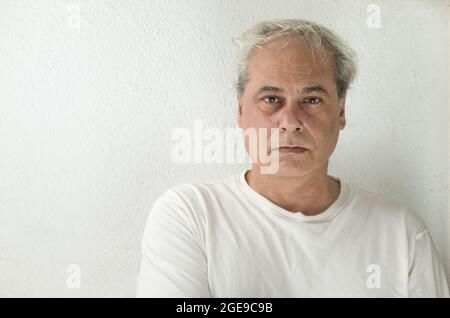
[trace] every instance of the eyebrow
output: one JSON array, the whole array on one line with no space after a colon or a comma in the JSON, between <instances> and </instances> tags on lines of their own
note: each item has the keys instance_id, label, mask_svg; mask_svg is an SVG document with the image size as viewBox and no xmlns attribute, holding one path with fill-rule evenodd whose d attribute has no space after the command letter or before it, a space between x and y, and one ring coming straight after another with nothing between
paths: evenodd
<instances>
[{"instance_id":1,"label":"eyebrow","mask_svg":"<svg viewBox=\"0 0 450 318\"><path fill-rule=\"evenodd\" d=\"M303 88L301 92L303 94L307 94L313 92L318 92L322 93L327 96L330 96L327 90L321 85L315 85L317 86L305 87ZM284 92L284 89L276 87L266 85L257 90L257 95L267 92L282 93Z\"/></svg>"}]
</instances>

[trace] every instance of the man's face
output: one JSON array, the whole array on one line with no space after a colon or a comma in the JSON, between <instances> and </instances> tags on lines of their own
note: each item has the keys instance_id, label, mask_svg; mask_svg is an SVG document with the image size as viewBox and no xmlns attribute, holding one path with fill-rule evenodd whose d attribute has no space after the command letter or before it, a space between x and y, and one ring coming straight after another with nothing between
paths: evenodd
<instances>
[{"instance_id":1,"label":"man's face","mask_svg":"<svg viewBox=\"0 0 450 318\"><path fill-rule=\"evenodd\" d=\"M280 49L287 42L287 37L283 36L264 45L268 50L257 49L251 58L248 68L248 82L243 96L238 96L238 116L237 121L240 128L268 128L267 155L272 156L276 151L279 158L279 168L275 175L297 177L322 169L327 168L329 159L336 146L340 130L345 127L345 98L338 99L337 88L335 80L332 61L329 56L326 60L313 62L313 58L309 50L301 40L290 38L289 44ZM308 150L299 153L293 152L287 152L283 149L276 149L270 143L270 128L276 128L279 133L279 146L301 146ZM253 164L254 168L264 165L258 162ZM245 142L247 153L249 149L248 139Z\"/></svg>"}]
</instances>

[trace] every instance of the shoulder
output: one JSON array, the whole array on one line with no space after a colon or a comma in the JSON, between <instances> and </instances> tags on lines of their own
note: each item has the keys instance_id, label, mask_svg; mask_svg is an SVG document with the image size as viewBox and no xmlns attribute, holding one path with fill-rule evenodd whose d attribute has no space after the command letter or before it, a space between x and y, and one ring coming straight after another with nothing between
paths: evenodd
<instances>
[{"instance_id":1,"label":"shoulder","mask_svg":"<svg viewBox=\"0 0 450 318\"><path fill-rule=\"evenodd\" d=\"M169 187L157 200L171 200L172 202L190 209L195 208L200 204L204 203L212 199L216 199L234 190L234 183L237 176L233 175L228 177L207 182L195 183L182 183Z\"/></svg>"},{"instance_id":2,"label":"shoulder","mask_svg":"<svg viewBox=\"0 0 450 318\"><path fill-rule=\"evenodd\" d=\"M365 190L355 186L351 186L353 194L353 200L352 204L360 210L369 213L370 217L378 221L380 226L391 226L396 228L396 230L403 230L407 232L409 236L414 236L419 234L425 230L426 226L423 220L415 209L402 200L394 198L382 193Z\"/></svg>"},{"instance_id":3,"label":"shoulder","mask_svg":"<svg viewBox=\"0 0 450 318\"><path fill-rule=\"evenodd\" d=\"M221 179L208 182L196 183L182 183L174 185L166 189L155 201L150 214L164 214L174 218L182 219L186 223L190 223L196 226L201 226L205 221L206 215L211 208L221 199L228 198L227 194L233 193L233 183L236 177L236 175Z\"/></svg>"}]
</instances>

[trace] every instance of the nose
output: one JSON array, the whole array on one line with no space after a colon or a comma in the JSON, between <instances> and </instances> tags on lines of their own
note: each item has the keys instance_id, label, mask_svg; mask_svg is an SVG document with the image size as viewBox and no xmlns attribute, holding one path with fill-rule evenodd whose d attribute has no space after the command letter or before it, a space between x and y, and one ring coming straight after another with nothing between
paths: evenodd
<instances>
[{"instance_id":1,"label":"nose","mask_svg":"<svg viewBox=\"0 0 450 318\"><path fill-rule=\"evenodd\" d=\"M298 125L294 125L290 126L284 125L285 126L281 126L280 128L282 132L301 132L302 130L300 126Z\"/></svg>"},{"instance_id":2,"label":"nose","mask_svg":"<svg viewBox=\"0 0 450 318\"><path fill-rule=\"evenodd\" d=\"M280 131L283 133L288 133L299 132L303 131L303 125L302 121L298 118L299 116L297 111L294 106L293 108L288 106L280 115L279 122Z\"/></svg>"}]
</instances>

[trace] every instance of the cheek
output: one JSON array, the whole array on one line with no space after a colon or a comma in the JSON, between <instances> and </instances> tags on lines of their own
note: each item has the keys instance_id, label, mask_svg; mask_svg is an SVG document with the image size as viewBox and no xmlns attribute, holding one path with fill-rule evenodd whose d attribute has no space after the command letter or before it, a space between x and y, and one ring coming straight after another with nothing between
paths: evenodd
<instances>
[{"instance_id":1,"label":"cheek","mask_svg":"<svg viewBox=\"0 0 450 318\"><path fill-rule=\"evenodd\" d=\"M269 128L276 127L276 124L272 116L265 114L257 109L257 106L252 105L245 110L243 110L242 119L241 118L243 125L244 123L246 127L265 128Z\"/></svg>"},{"instance_id":2,"label":"cheek","mask_svg":"<svg viewBox=\"0 0 450 318\"><path fill-rule=\"evenodd\" d=\"M331 148L335 149L334 148L336 144L338 138L339 128L338 122L337 122L330 125L326 128L328 129L323 130L320 136L322 142L327 150L327 151Z\"/></svg>"},{"instance_id":3,"label":"cheek","mask_svg":"<svg viewBox=\"0 0 450 318\"><path fill-rule=\"evenodd\" d=\"M313 138L316 145L319 149L324 148L322 149L333 147L336 143L339 131L339 124L337 120L330 123L329 121L310 121L307 128Z\"/></svg>"}]
</instances>

